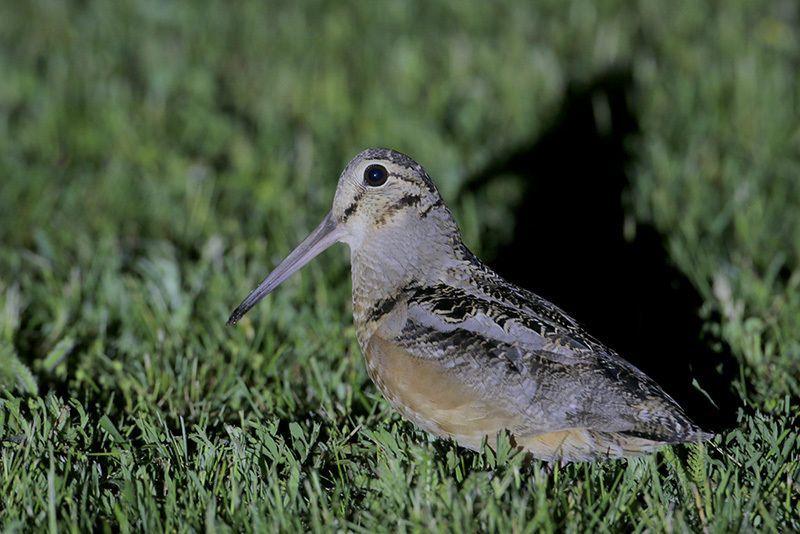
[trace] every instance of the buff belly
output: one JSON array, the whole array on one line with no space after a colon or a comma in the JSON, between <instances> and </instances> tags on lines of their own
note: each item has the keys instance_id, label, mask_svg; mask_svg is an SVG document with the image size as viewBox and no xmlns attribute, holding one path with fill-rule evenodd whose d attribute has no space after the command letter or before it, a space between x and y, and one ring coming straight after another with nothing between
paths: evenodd
<instances>
[{"instance_id":1,"label":"buff belly","mask_svg":"<svg viewBox=\"0 0 800 534\"><path fill-rule=\"evenodd\" d=\"M549 461L584 461L602 458L635 456L652 450L658 443L652 441L582 428L534 431L527 427L521 417L483 399L470 387L457 381L447 370L433 361L418 358L377 335L372 335L364 351L369 375L386 399L406 418L421 428L443 438L452 438L462 447L479 450L485 437L491 447L495 442L497 434L505 430L510 431L513 444L537 458Z\"/></svg>"}]
</instances>

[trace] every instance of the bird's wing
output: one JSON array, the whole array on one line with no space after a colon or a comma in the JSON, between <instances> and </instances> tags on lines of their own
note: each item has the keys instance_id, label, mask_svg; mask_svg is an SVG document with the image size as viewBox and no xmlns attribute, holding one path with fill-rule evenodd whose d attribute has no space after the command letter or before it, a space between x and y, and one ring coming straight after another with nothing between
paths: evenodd
<instances>
[{"instance_id":1,"label":"bird's wing","mask_svg":"<svg viewBox=\"0 0 800 534\"><path fill-rule=\"evenodd\" d=\"M586 334L576 322L552 304L529 293L503 291L502 299L443 284L432 286L416 287L408 295L409 316L417 323L441 332L464 330L498 341L514 345L524 351L539 352L541 356L566 365L581 363L595 358L598 352L611 352L598 342Z\"/></svg>"},{"instance_id":2,"label":"bird's wing","mask_svg":"<svg viewBox=\"0 0 800 534\"><path fill-rule=\"evenodd\" d=\"M574 428L585 428L627 433L661 441L672 441L697 430L674 401L645 374L583 333L574 321L554 307L544 314L525 309L535 305L542 309L542 302L515 304L468 293L462 289L444 285L417 289L408 293L406 322L393 341L416 357L435 360L453 375L488 398L496 399L508 409L525 415L532 433Z\"/></svg>"}]
</instances>

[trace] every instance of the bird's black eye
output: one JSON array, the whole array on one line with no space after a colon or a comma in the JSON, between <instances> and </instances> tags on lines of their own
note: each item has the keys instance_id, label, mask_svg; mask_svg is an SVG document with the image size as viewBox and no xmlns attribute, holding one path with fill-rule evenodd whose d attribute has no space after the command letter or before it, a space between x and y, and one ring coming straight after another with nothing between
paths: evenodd
<instances>
[{"instance_id":1,"label":"bird's black eye","mask_svg":"<svg viewBox=\"0 0 800 534\"><path fill-rule=\"evenodd\" d=\"M371 165L364 171L364 180L367 185L373 187L377 187L382 185L386 182L388 175L387 170L382 165Z\"/></svg>"}]
</instances>

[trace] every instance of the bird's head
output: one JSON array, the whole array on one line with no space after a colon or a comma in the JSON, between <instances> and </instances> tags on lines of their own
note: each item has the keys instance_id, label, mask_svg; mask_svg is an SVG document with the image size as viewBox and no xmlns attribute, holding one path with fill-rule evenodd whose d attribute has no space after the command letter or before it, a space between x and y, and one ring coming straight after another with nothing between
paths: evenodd
<instances>
[{"instance_id":1,"label":"bird's head","mask_svg":"<svg viewBox=\"0 0 800 534\"><path fill-rule=\"evenodd\" d=\"M313 258L336 242L344 242L350 246L353 258L369 258L370 264L379 266L387 277L396 277L411 269L426 270L426 258L446 257L453 244L459 240L458 229L435 186L423 167L406 155L387 148L371 148L363 151L353 158L341 173L331 210L305 240L286 257L240 305L227 321L234 325L250 308Z\"/></svg>"}]
</instances>

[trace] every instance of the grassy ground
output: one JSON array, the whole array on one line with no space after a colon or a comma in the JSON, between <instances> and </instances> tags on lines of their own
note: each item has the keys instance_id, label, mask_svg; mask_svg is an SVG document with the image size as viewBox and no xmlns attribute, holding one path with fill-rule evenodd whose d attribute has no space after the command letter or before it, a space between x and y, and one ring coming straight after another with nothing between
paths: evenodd
<instances>
[{"instance_id":1,"label":"grassy ground","mask_svg":"<svg viewBox=\"0 0 800 534\"><path fill-rule=\"evenodd\" d=\"M800 14L795 3L740 0L724 2L531 2L301 3L271 7L260 2L65 2L41 1L0 5L0 496L0 525L11 531L33 525L57 529L255 529L450 530L800 530L800 438L797 431L800 399L800 97L796 74L800 51ZM509 453L507 443L478 455L429 438L393 413L368 382L350 316L347 256L343 247L316 261L233 330L223 324L231 308L327 210L341 165L363 146L390 145L413 155L433 174L475 249L488 251L505 226L497 211L488 223L479 201L461 193L465 178L493 157L546 128L570 84L584 83L616 67L631 70L639 135L629 140L636 156L631 168L630 216L661 230L674 262L703 296L708 328L730 347L740 372L732 387L744 403L735 427L704 446L678 447L638 460L557 467L549 474Z\"/></svg>"}]
</instances>

